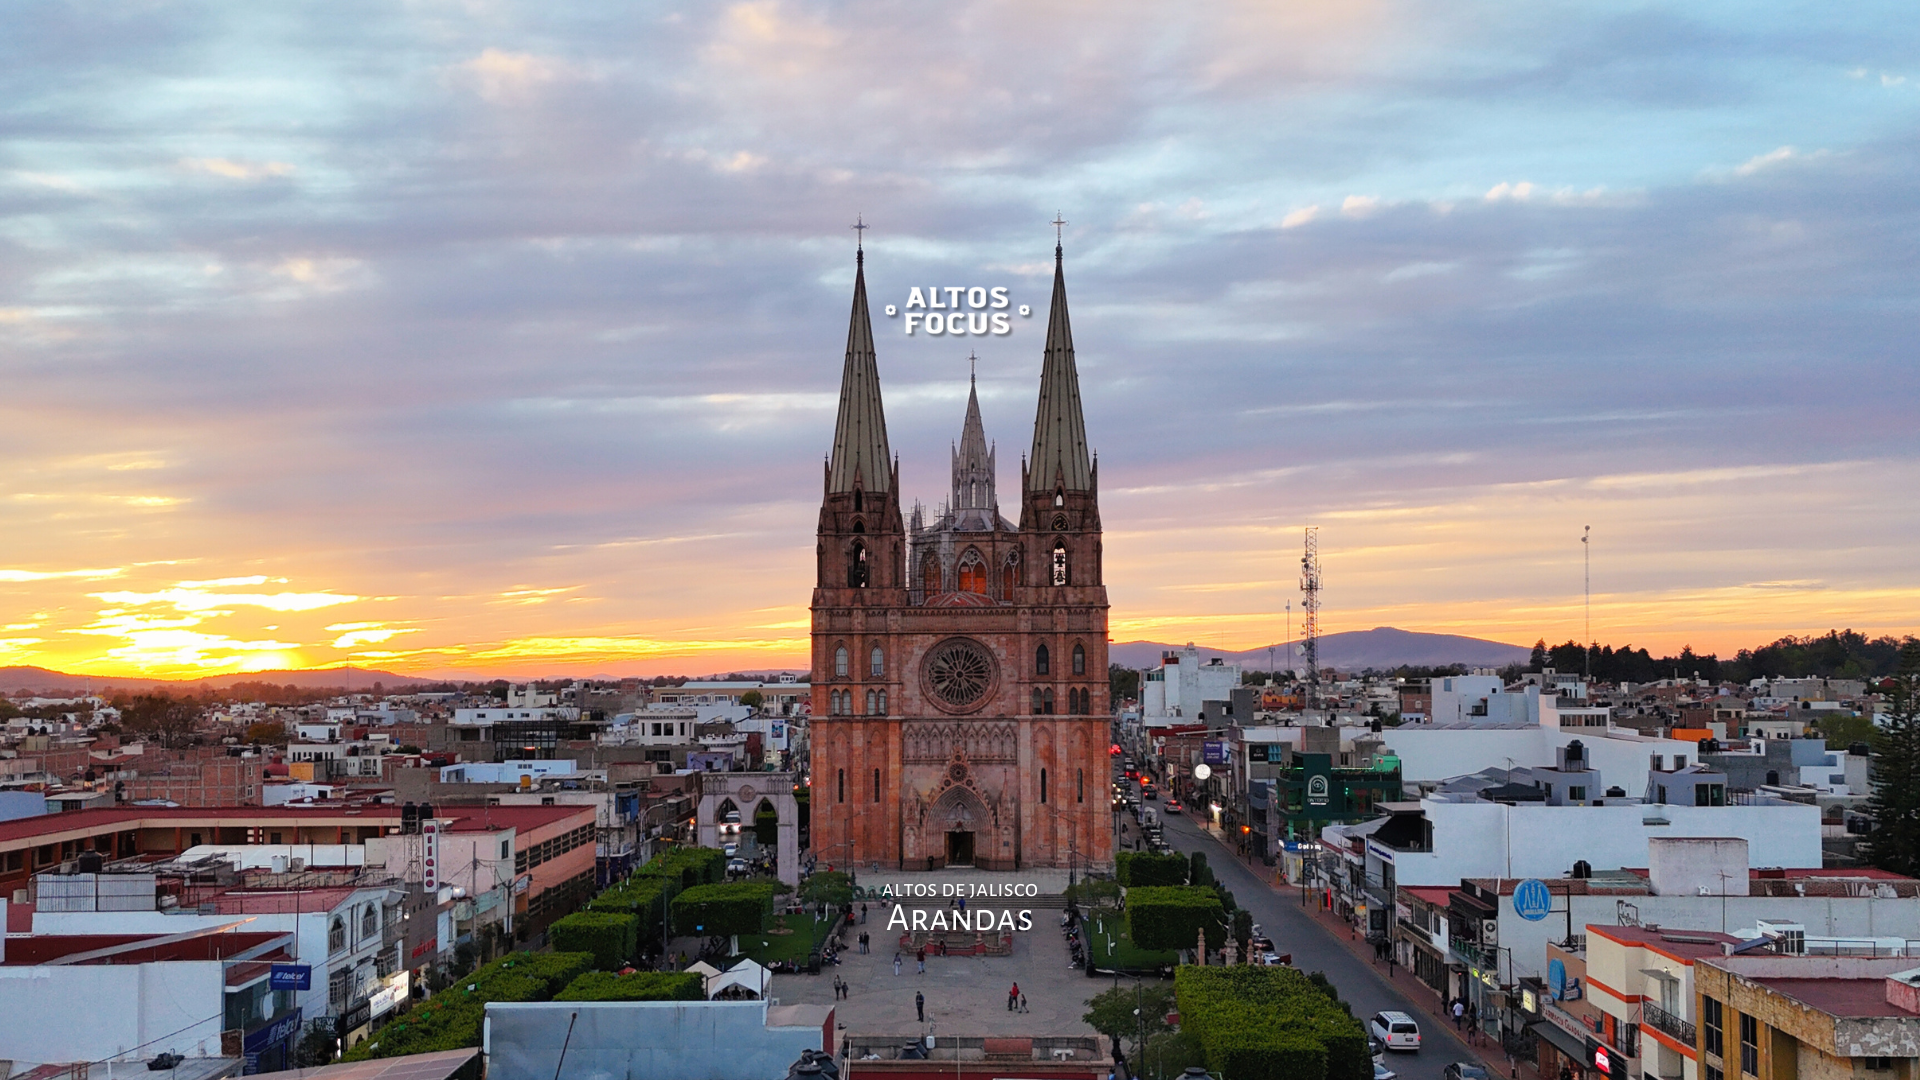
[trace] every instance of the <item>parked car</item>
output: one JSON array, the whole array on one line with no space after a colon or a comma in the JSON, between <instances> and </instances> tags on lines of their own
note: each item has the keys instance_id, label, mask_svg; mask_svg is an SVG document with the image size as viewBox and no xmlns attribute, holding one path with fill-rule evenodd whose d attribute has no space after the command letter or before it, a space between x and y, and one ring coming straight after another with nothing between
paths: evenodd
<instances>
[{"instance_id":1,"label":"parked car","mask_svg":"<svg viewBox=\"0 0 1920 1080\"><path fill-rule=\"evenodd\" d=\"M1163 804L1165 812L1169 814L1178 814L1182 812L1182 805L1177 799L1169 797Z\"/></svg>"},{"instance_id":2,"label":"parked car","mask_svg":"<svg viewBox=\"0 0 1920 1080\"><path fill-rule=\"evenodd\" d=\"M1373 1065L1374 1080L1395 1080L1397 1074L1379 1061L1375 1061Z\"/></svg>"},{"instance_id":3,"label":"parked car","mask_svg":"<svg viewBox=\"0 0 1920 1080\"><path fill-rule=\"evenodd\" d=\"M1386 1011L1375 1014L1371 1019L1369 1025L1370 1034L1381 1042L1386 1049L1414 1052L1419 1049L1421 1041L1420 1029L1410 1015L1399 1011ZM1483 1073L1480 1080L1486 1080Z\"/></svg>"},{"instance_id":4,"label":"parked car","mask_svg":"<svg viewBox=\"0 0 1920 1080\"><path fill-rule=\"evenodd\" d=\"M1479 1065L1466 1062L1455 1062L1447 1065L1443 1071L1443 1080L1489 1080L1488 1070Z\"/></svg>"}]
</instances>

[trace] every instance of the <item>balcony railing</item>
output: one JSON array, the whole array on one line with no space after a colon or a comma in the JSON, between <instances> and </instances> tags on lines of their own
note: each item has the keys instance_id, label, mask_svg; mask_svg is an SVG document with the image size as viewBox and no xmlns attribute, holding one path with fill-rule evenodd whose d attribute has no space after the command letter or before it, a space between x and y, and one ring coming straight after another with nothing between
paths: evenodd
<instances>
[{"instance_id":1,"label":"balcony railing","mask_svg":"<svg viewBox=\"0 0 1920 1080\"><path fill-rule=\"evenodd\" d=\"M1642 1002L1643 1024L1671 1037L1688 1047L1697 1045L1695 1025L1669 1012L1650 1002Z\"/></svg>"}]
</instances>

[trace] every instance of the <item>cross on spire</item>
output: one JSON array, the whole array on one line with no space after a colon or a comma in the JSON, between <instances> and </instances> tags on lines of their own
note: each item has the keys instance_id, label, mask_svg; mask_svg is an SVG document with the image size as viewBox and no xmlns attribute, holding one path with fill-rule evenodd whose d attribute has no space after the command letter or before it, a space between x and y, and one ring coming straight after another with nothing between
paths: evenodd
<instances>
[{"instance_id":1,"label":"cross on spire","mask_svg":"<svg viewBox=\"0 0 1920 1080\"><path fill-rule=\"evenodd\" d=\"M977 357L975 353L970 350L969 358L970 366L970 381L974 380L977 375Z\"/></svg>"},{"instance_id":2,"label":"cross on spire","mask_svg":"<svg viewBox=\"0 0 1920 1080\"><path fill-rule=\"evenodd\" d=\"M856 231L856 246L857 252L863 251L863 236L864 230L871 227L864 223L863 215L857 215L856 223L848 227Z\"/></svg>"},{"instance_id":3,"label":"cross on spire","mask_svg":"<svg viewBox=\"0 0 1920 1080\"><path fill-rule=\"evenodd\" d=\"M1056 226L1056 247L1060 246L1062 240L1063 228L1068 223L1064 220L1061 212L1057 210L1056 217L1051 223Z\"/></svg>"}]
</instances>

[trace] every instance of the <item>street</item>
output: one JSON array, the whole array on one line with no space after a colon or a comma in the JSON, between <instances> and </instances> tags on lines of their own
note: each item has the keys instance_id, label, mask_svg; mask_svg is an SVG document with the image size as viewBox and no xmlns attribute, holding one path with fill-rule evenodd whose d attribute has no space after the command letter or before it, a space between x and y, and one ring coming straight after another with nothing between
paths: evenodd
<instances>
[{"instance_id":1,"label":"street","mask_svg":"<svg viewBox=\"0 0 1920 1080\"><path fill-rule=\"evenodd\" d=\"M1292 954L1294 966L1302 971L1323 971L1363 1023L1376 1012L1395 1009L1409 1013L1421 1027L1422 1049L1415 1053L1391 1053L1384 1058L1385 1066L1407 1080L1440 1080L1442 1070L1449 1062L1464 1061L1486 1064L1488 1055L1501 1066L1494 1075L1504 1076L1504 1060L1496 1047L1481 1048L1486 1054L1468 1049L1451 1030L1414 1005L1374 967L1331 938L1326 928L1303 909L1298 892L1275 891L1215 838L1198 827L1188 815L1162 815L1165 841L1182 854L1203 850L1215 876L1272 939L1279 954Z\"/></svg>"}]
</instances>

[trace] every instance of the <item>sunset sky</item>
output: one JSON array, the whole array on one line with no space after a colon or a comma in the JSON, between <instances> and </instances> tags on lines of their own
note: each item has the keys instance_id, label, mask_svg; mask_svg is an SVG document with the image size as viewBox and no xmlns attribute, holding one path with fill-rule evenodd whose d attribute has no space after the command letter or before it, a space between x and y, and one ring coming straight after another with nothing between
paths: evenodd
<instances>
[{"instance_id":1,"label":"sunset sky","mask_svg":"<svg viewBox=\"0 0 1920 1080\"><path fill-rule=\"evenodd\" d=\"M845 337L855 215L862 215L889 432L908 496L939 503L977 350L982 408L1009 511L1033 421L1056 212L1064 213L1067 275L1089 436L1099 453L1113 636L1249 648L1284 639L1304 525L1320 526L1327 631L1387 625L1520 642L1581 636L1581 528L1592 525L1593 636L1604 642L1725 652L1790 633L1920 631L1920 61L1920 25L1909 4L1161 3L522 4L413 0L403 3L36 3L11 10L0 53L0 664L166 678L348 663L427 675L695 673L804 664L814 527ZM1004 337L914 337L878 310L922 286L1003 286L1035 311Z\"/></svg>"}]
</instances>

